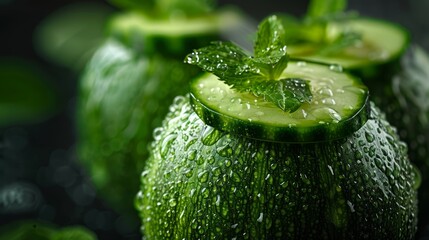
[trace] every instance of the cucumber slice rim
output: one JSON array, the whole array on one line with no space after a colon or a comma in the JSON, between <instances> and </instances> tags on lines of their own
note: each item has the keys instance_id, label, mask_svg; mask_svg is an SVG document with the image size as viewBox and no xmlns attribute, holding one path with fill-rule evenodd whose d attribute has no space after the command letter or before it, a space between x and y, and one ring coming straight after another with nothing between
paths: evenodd
<instances>
[{"instance_id":1,"label":"cucumber slice rim","mask_svg":"<svg viewBox=\"0 0 429 240\"><path fill-rule=\"evenodd\" d=\"M287 123L281 125L268 123L266 124L260 121L244 120L224 112L220 112L207 104L205 99L200 99L201 97L196 87L198 84L212 74L205 74L198 78L193 79L191 83L190 100L191 106L200 118L207 124L219 130L249 138L272 142L299 143L308 143L337 140L348 136L362 127L370 117L370 103L368 90L365 88L366 91L360 95L358 101L359 107L345 118L333 123L319 122L320 124L302 127ZM364 87L360 79L344 71L345 76ZM327 64L315 64L317 65L328 66ZM215 80L223 84L221 80Z\"/></svg>"}]
</instances>

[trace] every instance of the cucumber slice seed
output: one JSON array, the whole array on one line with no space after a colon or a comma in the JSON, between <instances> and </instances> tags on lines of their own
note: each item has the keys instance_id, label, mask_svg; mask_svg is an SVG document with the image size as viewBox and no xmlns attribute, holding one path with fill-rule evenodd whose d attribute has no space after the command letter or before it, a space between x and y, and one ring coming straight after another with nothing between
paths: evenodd
<instances>
[{"instance_id":1,"label":"cucumber slice seed","mask_svg":"<svg viewBox=\"0 0 429 240\"><path fill-rule=\"evenodd\" d=\"M368 91L366 87L360 80L349 74L338 70L336 66L299 62L289 62L287 70L282 74L281 78L294 77L309 80L313 98L310 103L305 103L296 111L292 113L283 111L272 103L248 93L237 92L211 74L204 75L194 80L191 84L191 103L195 111L205 123L221 130L261 140L281 142L313 142L334 140L345 137L359 129L365 123L369 116L369 110Z\"/></svg>"}]
</instances>

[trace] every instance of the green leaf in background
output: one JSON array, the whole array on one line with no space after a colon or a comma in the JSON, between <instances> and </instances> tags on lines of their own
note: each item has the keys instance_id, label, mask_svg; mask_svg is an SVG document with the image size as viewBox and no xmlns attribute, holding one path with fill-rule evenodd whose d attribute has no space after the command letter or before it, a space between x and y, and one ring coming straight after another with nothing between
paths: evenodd
<instances>
[{"instance_id":1,"label":"green leaf in background","mask_svg":"<svg viewBox=\"0 0 429 240\"><path fill-rule=\"evenodd\" d=\"M62 8L47 16L38 26L35 31L34 38L35 48L40 55L50 61L75 71L80 72L94 52L104 39L105 31L105 25L106 21L113 11L103 4L89 3L75 3Z\"/></svg>"},{"instance_id":2,"label":"green leaf in background","mask_svg":"<svg viewBox=\"0 0 429 240\"><path fill-rule=\"evenodd\" d=\"M196 50L187 56L185 63L196 65L206 71L214 74L228 85L240 92L249 92L261 97L273 103L284 111L294 112L302 103L311 101L312 95L310 90L308 81L300 79L282 79L277 81L287 66L288 60L286 49L284 31L281 20L274 16L270 16L262 21L258 28L257 37L254 46L254 56L252 56L244 50L230 42L216 42L209 46Z\"/></svg>"},{"instance_id":3,"label":"green leaf in background","mask_svg":"<svg viewBox=\"0 0 429 240\"><path fill-rule=\"evenodd\" d=\"M307 11L307 16L309 17L316 18L320 18L329 15L340 13L344 11L347 5L347 0L311 0Z\"/></svg>"},{"instance_id":4,"label":"green leaf in background","mask_svg":"<svg viewBox=\"0 0 429 240\"><path fill-rule=\"evenodd\" d=\"M56 111L57 105L57 97L55 92L53 86L48 83L46 75L33 64L22 60L0 59L0 127L15 124L36 122L44 119L50 116Z\"/></svg>"},{"instance_id":5,"label":"green leaf in background","mask_svg":"<svg viewBox=\"0 0 429 240\"><path fill-rule=\"evenodd\" d=\"M59 229L57 227L50 224L37 221L32 221L28 220L28 221L15 222L1 227L0 230L0 239L3 240L96 240L97 238L95 234L86 229L82 227L76 226Z\"/></svg>"}]
</instances>

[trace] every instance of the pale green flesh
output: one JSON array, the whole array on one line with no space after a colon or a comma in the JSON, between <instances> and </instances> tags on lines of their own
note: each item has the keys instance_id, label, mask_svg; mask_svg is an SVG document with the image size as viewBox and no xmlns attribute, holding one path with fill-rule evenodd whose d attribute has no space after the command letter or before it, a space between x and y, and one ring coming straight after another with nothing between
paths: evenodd
<instances>
[{"instance_id":1,"label":"pale green flesh","mask_svg":"<svg viewBox=\"0 0 429 240\"><path fill-rule=\"evenodd\" d=\"M121 29L121 31L134 30L145 33L149 33L152 35L182 36L200 34L205 34L213 32L218 32L223 29L237 27L242 21L242 17L234 11L222 11L216 14L208 14L203 16L191 18L184 18L179 16L168 19L153 19L138 13L133 12L116 16L111 22L112 29Z\"/></svg>"},{"instance_id":2,"label":"pale green flesh","mask_svg":"<svg viewBox=\"0 0 429 240\"><path fill-rule=\"evenodd\" d=\"M408 42L408 34L399 26L381 21L370 19L355 19L348 21L346 27L349 29L361 34L362 39L356 44L347 48L342 52L338 54L325 56L323 55L317 54L318 47L311 43L292 45L288 46L288 51L291 56L314 61L340 64L346 68L353 68L364 65L387 62L396 57L404 51ZM335 26L333 25L329 28L331 33L335 34L339 27L344 27L346 26Z\"/></svg>"},{"instance_id":3,"label":"pale green flesh","mask_svg":"<svg viewBox=\"0 0 429 240\"><path fill-rule=\"evenodd\" d=\"M296 111L292 113L283 111L272 103L248 93L240 93L232 89L213 75L205 75L193 83L191 87L192 94L205 106L215 112L237 119L254 124L259 124L262 126L272 126L288 128L303 128L334 124L348 120L358 114L366 104L367 90L365 86L359 81L350 75L344 73L331 70L329 66L302 62L290 62L287 68L280 78L287 78L294 77L304 79L310 81L310 86L313 97L311 103L305 103Z\"/></svg>"}]
</instances>

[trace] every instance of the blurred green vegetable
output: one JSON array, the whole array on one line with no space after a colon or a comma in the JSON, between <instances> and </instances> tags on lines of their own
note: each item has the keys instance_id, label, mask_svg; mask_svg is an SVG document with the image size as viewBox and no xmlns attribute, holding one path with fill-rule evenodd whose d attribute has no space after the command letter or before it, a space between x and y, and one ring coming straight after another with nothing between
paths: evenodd
<instances>
[{"instance_id":1,"label":"blurred green vegetable","mask_svg":"<svg viewBox=\"0 0 429 240\"><path fill-rule=\"evenodd\" d=\"M138 189L141 172L148 156L148 147L153 138L153 130L160 125L174 97L188 91L188 81L199 74L198 68L182 63L186 53L192 49L200 47L211 41L221 38L224 29L231 29L238 26L243 17L234 10L223 10L177 19L167 19L162 16L151 16L134 8L133 11L123 11L109 20L108 40L100 46L86 68L80 81L77 112L78 124L78 148L80 159L89 172L100 194L112 207L125 214L137 217L134 207L134 199Z\"/></svg>"}]
</instances>

